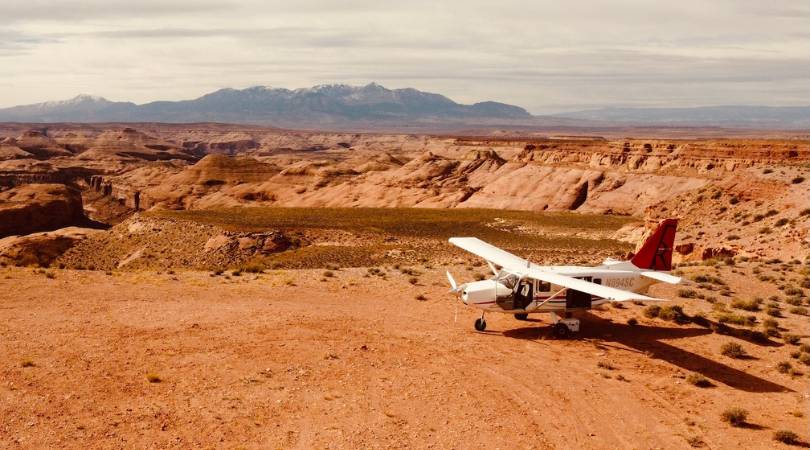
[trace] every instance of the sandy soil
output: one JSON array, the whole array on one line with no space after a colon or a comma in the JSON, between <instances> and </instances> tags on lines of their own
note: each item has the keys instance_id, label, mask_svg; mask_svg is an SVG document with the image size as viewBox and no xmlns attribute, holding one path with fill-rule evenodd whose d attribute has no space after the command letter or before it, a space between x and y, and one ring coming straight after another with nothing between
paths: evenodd
<instances>
[{"instance_id":1,"label":"sandy soil","mask_svg":"<svg viewBox=\"0 0 810 450\"><path fill-rule=\"evenodd\" d=\"M414 287L406 275L390 273L387 279L366 275L365 269L343 269L326 278L322 270L287 271L227 278L206 273L103 272L52 270L52 278L31 269L2 269L0 279L0 448L103 448L689 448L688 438L707 448L774 448L773 431L791 429L806 438L807 377L780 374L772 367L796 347L741 341L752 358L736 361L719 355L720 344L736 338L714 334L708 329L644 318L638 305L595 312L583 319L583 332L574 340L551 340L547 321L519 322L508 316L490 315L486 334L471 329L477 312L454 304L439 269L427 272ZM750 410L749 426L734 429L720 420L721 411L735 405ZM694 371L708 377L715 386L703 390L685 382L684 376ZM641 325L632 327L625 323L628 317L638 317ZM149 382L147 375L159 376L161 382Z\"/></svg>"}]
</instances>

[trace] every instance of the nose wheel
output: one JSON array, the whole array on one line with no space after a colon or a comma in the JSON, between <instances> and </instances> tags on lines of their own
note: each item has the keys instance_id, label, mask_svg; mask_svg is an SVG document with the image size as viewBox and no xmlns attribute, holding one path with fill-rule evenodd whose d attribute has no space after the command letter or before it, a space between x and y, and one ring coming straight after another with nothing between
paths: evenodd
<instances>
[{"instance_id":1,"label":"nose wheel","mask_svg":"<svg viewBox=\"0 0 810 450\"><path fill-rule=\"evenodd\" d=\"M482 332L486 329L486 322L484 318L484 313L482 313L482 316L475 321L474 326L477 331Z\"/></svg>"}]
</instances>

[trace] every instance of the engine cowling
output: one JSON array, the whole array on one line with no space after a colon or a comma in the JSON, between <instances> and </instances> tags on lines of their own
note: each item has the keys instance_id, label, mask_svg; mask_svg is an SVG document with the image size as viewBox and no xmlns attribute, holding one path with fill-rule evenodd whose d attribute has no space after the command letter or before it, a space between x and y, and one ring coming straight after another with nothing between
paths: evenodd
<instances>
[{"instance_id":1,"label":"engine cowling","mask_svg":"<svg viewBox=\"0 0 810 450\"><path fill-rule=\"evenodd\" d=\"M470 305L486 303L494 303L500 298L512 295L512 290L496 280L485 280L465 284L462 289L461 294L461 298L464 303Z\"/></svg>"}]
</instances>

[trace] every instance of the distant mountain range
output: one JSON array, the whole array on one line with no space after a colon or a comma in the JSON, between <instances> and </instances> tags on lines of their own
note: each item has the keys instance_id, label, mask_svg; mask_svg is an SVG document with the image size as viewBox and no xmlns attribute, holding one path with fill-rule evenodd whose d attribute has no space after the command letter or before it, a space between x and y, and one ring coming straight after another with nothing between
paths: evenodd
<instances>
[{"instance_id":1,"label":"distant mountain range","mask_svg":"<svg viewBox=\"0 0 810 450\"><path fill-rule=\"evenodd\" d=\"M664 126L703 126L741 128L776 129L793 129L810 128L810 107L729 106L710 106L708 107L678 108L609 108L581 111L556 115L560 117L590 121L597 121L621 125Z\"/></svg>"},{"instance_id":2,"label":"distant mountain range","mask_svg":"<svg viewBox=\"0 0 810 450\"><path fill-rule=\"evenodd\" d=\"M81 95L67 101L51 102L0 109L0 121L33 122L213 122L265 124L284 126L326 126L356 123L383 124L396 122L455 123L506 123L531 121L534 117L523 108L495 102L483 102L470 105L459 104L441 95L410 89L388 89L375 83L360 87L341 85L323 85L310 88L291 90L280 88L254 87L241 90L233 89L222 89L193 100L181 101L158 101L139 105L129 102L114 102L98 97Z\"/></svg>"},{"instance_id":3,"label":"distant mountain range","mask_svg":"<svg viewBox=\"0 0 810 450\"><path fill-rule=\"evenodd\" d=\"M172 123L215 122L270 125L294 128L356 128L363 129L386 128L393 129L459 127L557 127L674 126L798 129L810 127L810 107L725 106L693 108L610 108L535 117L521 107L490 101L466 105L457 103L442 95L411 89L388 89L373 82L365 86L325 85L293 90L280 88L254 87L243 89L221 89L193 100L177 101L157 101L140 105L130 102L113 102L100 97L81 95L67 101L55 101L0 109L0 122L161 122Z\"/></svg>"}]
</instances>

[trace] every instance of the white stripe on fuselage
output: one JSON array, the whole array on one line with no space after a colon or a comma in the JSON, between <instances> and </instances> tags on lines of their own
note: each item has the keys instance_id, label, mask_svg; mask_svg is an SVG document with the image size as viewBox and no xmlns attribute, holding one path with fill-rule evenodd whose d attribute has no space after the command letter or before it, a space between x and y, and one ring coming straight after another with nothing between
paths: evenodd
<instances>
[{"instance_id":1,"label":"white stripe on fuselage","mask_svg":"<svg viewBox=\"0 0 810 450\"><path fill-rule=\"evenodd\" d=\"M591 282L599 280L602 285L628 291L639 293L643 292L656 281L640 275L640 269L627 262L612 262L593 267L569 266L532 266L544 271L576 278L584 278L589 277ZM534 301L524 309L503 310L497 303L489 302L469 305L487 310L507 313L536 312L557 312L566 310L566 302L565 291L551 299L548 298L564 289L562 286L552 285L549 291L537 291L540 284L535 280L534 291ZM590 305L596 306L610 301L594 297Z\"/></svg>"}]
</instances>

